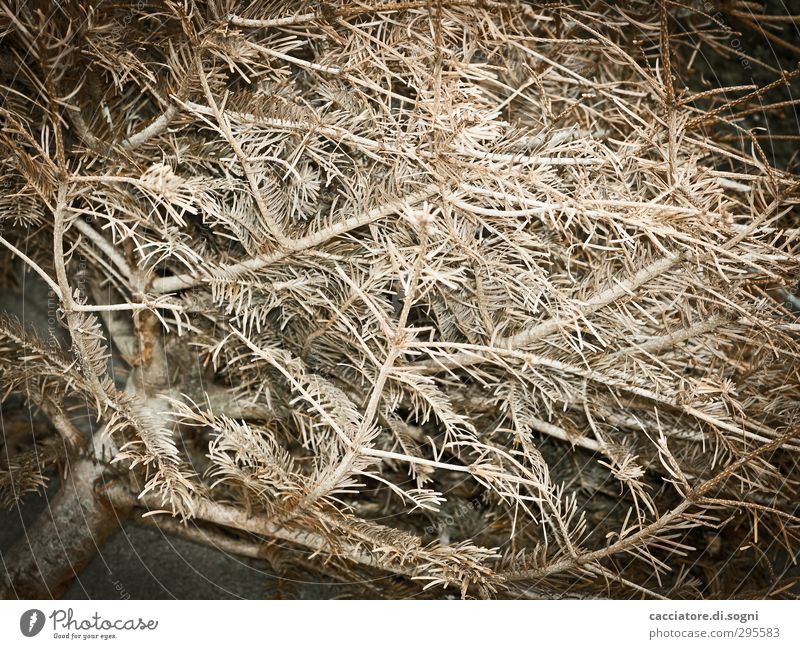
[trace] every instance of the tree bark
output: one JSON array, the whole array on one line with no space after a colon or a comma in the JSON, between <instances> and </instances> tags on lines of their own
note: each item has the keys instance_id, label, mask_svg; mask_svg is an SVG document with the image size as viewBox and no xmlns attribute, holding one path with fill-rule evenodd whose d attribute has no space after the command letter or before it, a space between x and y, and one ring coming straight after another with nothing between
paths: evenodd
<instances>
[{"instance_id":1,"label":"tree bark","mask_svg":"<svg viewBox=\"0 0 800 649\"><path fill-rule=\"evenodd\" d=\"M120 526L120 519L127 514L114 509L103 496L99 495L95 488L106 466L90 459L74 458L59 492L24 535L2 558L5 570L0 588L0 599L53 599L59 597L71 581Z\"/></svg>"}]
</instances>

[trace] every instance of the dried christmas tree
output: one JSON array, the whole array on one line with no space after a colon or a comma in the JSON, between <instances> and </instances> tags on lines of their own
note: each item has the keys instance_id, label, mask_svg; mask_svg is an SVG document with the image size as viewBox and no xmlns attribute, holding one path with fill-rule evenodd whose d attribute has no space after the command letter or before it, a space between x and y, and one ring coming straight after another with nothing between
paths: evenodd
<instances>
[{"instance_id":1,"label":"dried christmas tree","mask_svg":"<svg viewBox=\"0 0 800 649\"><path fill-rule=\"evenodd\" d=\"M37 415L33 443L5 426L0 495L8 507L58 474L61 487L49 509L5 557L7 597L55 596L128 516L142 517L168 531L293 570L314 571L344 583L371 583L377 596L574 597L786 596L795 583L775 567L798 553L797 497L800 419L796 318L785 304L797 275L797 177L769 165L756 136L739 123L799 73L778 71L769 86L690 90L677 74L701 48L730 49L729 23L754 3L646 2L563 4L476 0L268 2L157 0L105 2L9 0L0 4L2 75L0 233L3 291L20 291L35 278L49 287L54 323L49 334L5 317L0 322L0 380L7 421L22 398Z\"/></svg>"}]
</instances>

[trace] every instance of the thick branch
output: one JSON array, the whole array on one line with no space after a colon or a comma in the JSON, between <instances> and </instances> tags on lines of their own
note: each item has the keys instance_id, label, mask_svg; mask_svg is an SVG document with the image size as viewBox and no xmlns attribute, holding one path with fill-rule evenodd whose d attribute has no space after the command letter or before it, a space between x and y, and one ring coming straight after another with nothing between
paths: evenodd
<instances>
[{"instance_id":1,"label":"thick branch","mask_svg":"<svg viewBox=\"0 0 800 649\"><path fill-rule=\"evenodd\" d=\"M194 518L226 527L297 544L315 552L328 552L332 549L328 541L320 534L284 527L270 519L251 514L244 510L214 502L210 500L197 498L195 502ZM144 507L150 510L164 512L159 496L148 494L138 498L121 484L115 483L109 486L105 493L113 506L127 510L134 507ZM350 560L358 564L372 568L383 569L374 556L356 547L350 547L346 544L338 549Z\"/></svg>"},{"instance_id":2,"label":"thick branch","mask_svg":"<svg viewBox=\"0 0 800 649\"><path fill-rule=\"evenodd\" d=\"M95 492L95 486L106 467L89 459L74 460L58 494L20 540L2 558L6 573L0 586L0 599L50 599L58 597L86 563L94 556L119 527L121 519L125 517L126 508L122 507L115 510Z\"/></svg>"}]
</instances>

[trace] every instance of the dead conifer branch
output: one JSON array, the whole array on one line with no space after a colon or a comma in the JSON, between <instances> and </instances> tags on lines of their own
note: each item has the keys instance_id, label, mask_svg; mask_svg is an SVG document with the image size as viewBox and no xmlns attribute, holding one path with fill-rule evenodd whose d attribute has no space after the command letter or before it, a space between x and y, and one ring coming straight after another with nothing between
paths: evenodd
<instances>
[{"instance_id":1,"label":"dead conifer branch","mask_svg":"<svg viewBox=\"0 0 800 649\"><path fill-rule=\"evenodd\" d=\"M5 503L42 486L56 462L70 463L79 486L58 496L64 517L81 502L93 513L92 528L105 539L117 513L145 514L165 530L247 557L275 559L289 547L302 567L339 579L371 579L378 594L440 596L447 587L466 597L685 597L712 586L719 597L738 593L736 579L748 574L758 592L786 594L786 582L770 565L796 555L800 404L797 305L799 178L769 165L766 141L743 121L762 110L791 110L794 101L776 95L799 82L800 70L778 71L768 82L693 88L680 76L701 53L731 49L720 20L689 3L533 3L478 0L263 3L246 8L239 3L150 3L118 30L128 0L84 10L79 0L64 0L49 21L23 1L1 5L0 268L5 285L49 289L50 338L0 316L0 385L3 404L31 403L50 422L48 443L64 446L37 466L31 448L13 447L0 478ZM3 592L57 593L69 575L56 568L32 582L22 574L51 543L12 550L17 564ZM759 550L757 563L725 545L718 578L692 576L710 528ZM81 562L91 553L79 528L66 535ZM93 436L80 432L78 403L97 425ZM782 21L772 16L761 23L774 42ZM57 522L44 517L35 528L51 535ZM749 13L727 14L748 28Z\"/></svg>"}]
</instances>

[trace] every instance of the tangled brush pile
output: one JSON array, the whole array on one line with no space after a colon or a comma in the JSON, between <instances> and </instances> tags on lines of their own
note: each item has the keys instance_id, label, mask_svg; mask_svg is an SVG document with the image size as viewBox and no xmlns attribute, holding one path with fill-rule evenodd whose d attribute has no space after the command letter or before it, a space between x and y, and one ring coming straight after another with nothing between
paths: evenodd
<instances>
[{"instance_id":1,"label":"tangled brush pile","mask_svg":"<svg viewBox=\"0 0 800 649\"><path fill-rule=\"evenodd\" d=\"M742 149L715 136L771 89L791 82L797 73L784 73L768 88L687 90L674 73L686 32L674 33L676 16L696 29L690 37L712 43L721 30L704 3L591 3L591 7L482 0L257 3L248 8L230 0L149 0L99 3L2 2L1 258L7 287L34 273L48 284L67 342L5 318L0 325L0 381L8 405L20 394L48 421L29 447L6 437L2 478L6 505L41 486L55 466L69 466L53 509L7 557L6 596L55 594L127 514L161 512L150 519L163 529L292 570L313 571L384 597L455 594L488 597L695 597L774 596L790 592L793 582L779 568L798 552L797 498L800 419L796 320L780 297L797 274L796 232L787 225L797 198L797 178L768 166L755 139ZM69 560L42 562L57 532Z\"/></svg>"}]
</instances>

